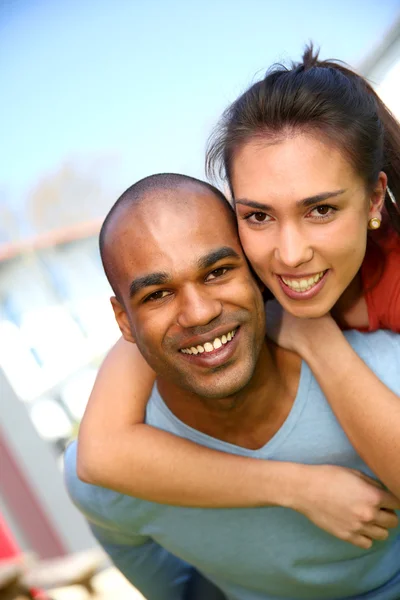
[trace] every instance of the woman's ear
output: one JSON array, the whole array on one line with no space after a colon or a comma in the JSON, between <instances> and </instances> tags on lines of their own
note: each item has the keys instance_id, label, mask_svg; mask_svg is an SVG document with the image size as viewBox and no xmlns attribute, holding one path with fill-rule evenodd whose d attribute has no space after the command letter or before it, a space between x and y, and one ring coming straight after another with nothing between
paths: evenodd
<instances>
[{"instance_id":1,"label":"woman's ear","mask_svg":"<svg viewBox=\"0 0 400 600\"><path fill-rule=\"evenodd\" d=\"M387 176L382 170L379 174L378 179L373 189L370 198L368 219L377 218L380 220L382 219L382 211L384 204L386 192L387 182Z\"/></svg>"},{"instance_id":2,"label":"woman's ear","mask_svg":"<svg viewBox=\"0 0 400 600\"><path fill-rule=\"evenodd\" d=\"M114 313L115 318L117 322L123 337L127 341L132 343L136 343L131 328L129 321L128 316L123 306L117 298L114 295L110 300Z\"/></svg>"}]
</instances>

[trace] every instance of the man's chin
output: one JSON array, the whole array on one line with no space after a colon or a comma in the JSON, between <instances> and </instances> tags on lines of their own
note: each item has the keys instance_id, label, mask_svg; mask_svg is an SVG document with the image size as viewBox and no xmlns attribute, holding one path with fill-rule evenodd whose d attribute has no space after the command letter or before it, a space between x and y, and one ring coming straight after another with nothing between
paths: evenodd
<instances>
[{"instance_id":1,"label":"man's chin","mask_svg":"<svg viewBox=\"0 0 400 600\"><path fill-rule=\"evenodd\" d=\"M227 399L236 395L244 389L251 379L251 374L245 374L241 373L240 375L231 373L229 377L218 378L216 377L210 378L210 380L206 382L204 380L200 381L195 381L193 380L185 382L185 388L189 391L204 399L217 401Z\"/></svg>"}]
</instances>

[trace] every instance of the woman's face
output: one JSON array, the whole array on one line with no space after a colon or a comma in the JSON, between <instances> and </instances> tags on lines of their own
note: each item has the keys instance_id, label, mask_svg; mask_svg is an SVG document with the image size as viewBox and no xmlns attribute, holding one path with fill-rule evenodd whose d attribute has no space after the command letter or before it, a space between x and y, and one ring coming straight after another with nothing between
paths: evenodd
<instances>
[{"instance_id":1,"label":"woman's face","mask_svg":"<svg viewBox=\"0 0 400 600\"><path fill-rule=\"evenodd\" d=\"M259 277L267 285L284 308L298 317L317 317L328 313L356 276L365 255L368 220L374 216L380 217L380 209L383 201L386 177L382 172L373 192L367 192L364 181L356 174L346 157L332 145L302 134L270 145L263 145L262 141L251 141L237 151L232 166L232 181L241 241L248 258Z\"/></svg>"}]
</instances>

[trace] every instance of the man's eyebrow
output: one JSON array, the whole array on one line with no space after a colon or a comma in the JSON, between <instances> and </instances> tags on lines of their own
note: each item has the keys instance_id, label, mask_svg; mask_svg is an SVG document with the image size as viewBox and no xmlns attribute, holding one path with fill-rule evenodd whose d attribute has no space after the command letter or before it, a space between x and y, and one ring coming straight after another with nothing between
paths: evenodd
<instances>
[{"instance_id":1,"label":"man's eyebrow","mask_svg":"<svg viewBox=\"0 0 400 600\"><path fill-rule=\"evenodd\" d=\"M147 287L166 284L171 280L167 272L157 272L135 278L131 283L129 289L129 297L131 298L139 292ZM208 268L224 258L231 258L240 259L240 256L232 247L225 246L212 251L199 259L198 264L198 269L204 269Z\"/></svg>"},{"instance_id":2,"label":"man's eyebrow","mask_svg":"<svg viewBox=\"0 0 400 600\"><path fill-rule=\"evenodd\" d=\"M129 292L129 297L131 298L144 288L157 285L161 285L167 283L170 279L166 272L157 272L135 278L130 285Z\"/></svg>"},{"instance_id":3,"label":"man's eyebrow","mask_svg":"<svg viewBox=\"0 0 400 600\"><path fill-rule=\"evenodd\" d=\"M224 246L212 251L199 259L198 264L199 269L206 269L212 266L219 261L223 259L228 258L240 259L240 255L232 248L227 246Z\"/></svg>"},{"instance_id":4,"label":"man's eyebrow","mask_svg":"<svg viewBox=\"0 0 400 600\"><path fill-rule=\"evenodd\" d=\"M301 207L307 207L316 203L327 200L334 197L341 195L347 191L346 189L341 189L330 192L326 192L302 199L296 202L296 206ZM242 198L243 199L235 199L235 204L240 204L252 208L264 211L270 211L274 208L270 205Z\"/></svg>"}]
</instances>

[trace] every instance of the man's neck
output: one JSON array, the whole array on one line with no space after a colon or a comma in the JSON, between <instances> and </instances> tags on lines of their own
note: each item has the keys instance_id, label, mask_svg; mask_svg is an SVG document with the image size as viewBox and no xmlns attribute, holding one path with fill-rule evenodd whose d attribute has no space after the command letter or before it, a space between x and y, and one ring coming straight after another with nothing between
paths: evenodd
<instances>
[{"instance_id":1,"label":"man's neck","mask_svg":"<svg viewBox=\"0 0 400 600\"><path fill-rule=\"evenodd\" d=\"M299 357L276 346L267 340L262 349L251 381L235 395L219 399L203 398L162 379L158 379L158 389L169 409L184 423L210 436L233 444L251 449L258 449L267 443L282 425L291 410L298 388L301 361Z\"/></svg>"}]
</instances>

